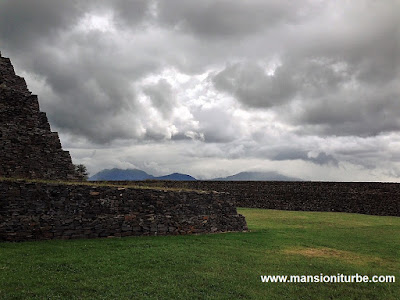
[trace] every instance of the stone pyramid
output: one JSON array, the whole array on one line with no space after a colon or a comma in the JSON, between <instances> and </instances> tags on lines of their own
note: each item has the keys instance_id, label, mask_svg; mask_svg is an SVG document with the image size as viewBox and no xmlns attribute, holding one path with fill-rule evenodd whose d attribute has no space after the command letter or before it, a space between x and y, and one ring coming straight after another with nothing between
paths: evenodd
<instances>
[{"instance_id":1,"label":"stone pyramid","mask_svg":"<svg viewBox=\"0 0 400 300\"><path fill-rule=\"evenodd\" d=\"M73 180L77 179L74 166L68 151L63 151L61 145L58 134L51 131L46 114L40 111L37 95L32 95L28 89L24 79L16 75L10 59L2 57L0 52L0 177L61 180Z\"/></svg>"}]
</instances>

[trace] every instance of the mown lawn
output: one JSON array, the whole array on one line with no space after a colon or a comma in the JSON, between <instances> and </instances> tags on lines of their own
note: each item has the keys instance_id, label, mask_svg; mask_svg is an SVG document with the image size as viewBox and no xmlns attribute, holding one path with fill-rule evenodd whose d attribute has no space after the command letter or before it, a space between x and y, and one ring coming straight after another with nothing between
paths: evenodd
<instances>
[{"instance_id":1,"label":"mown lawn","mask_svg":"<svg viewBox=\"0 0 400 300\"><path fill-rule=\"evenodd\" d=\"M338 213L296 212L253 209L238 209L246 218L251 232L186 236L140 237L87 240L62 240L16 243L0 243L0 299L221 299L399 299L400 291L400 218ZM346 274L379 275L396 275L396 283L262 283L259 275L320 275Z\"/></svg>"}]
</instances>

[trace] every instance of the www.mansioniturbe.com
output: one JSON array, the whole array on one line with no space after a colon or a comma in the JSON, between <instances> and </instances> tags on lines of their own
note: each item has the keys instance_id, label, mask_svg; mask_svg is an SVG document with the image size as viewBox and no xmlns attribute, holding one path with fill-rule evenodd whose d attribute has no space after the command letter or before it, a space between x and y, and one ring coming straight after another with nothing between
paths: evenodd
<instances>
[{"instance_id":1,"label":"www.mansioniturbe.com","mask_svg":"<svg viewBox=\"0 0 400 300\"><path fill-rule=\"evenodd\" d=\"M339 273L336 275L325 275L322 273L318 275L261 275L261 282L266 283L395 283L395 275L374 275L372 276L356 274L354 275L346 275Z\"/></svg>"}]
</instances>

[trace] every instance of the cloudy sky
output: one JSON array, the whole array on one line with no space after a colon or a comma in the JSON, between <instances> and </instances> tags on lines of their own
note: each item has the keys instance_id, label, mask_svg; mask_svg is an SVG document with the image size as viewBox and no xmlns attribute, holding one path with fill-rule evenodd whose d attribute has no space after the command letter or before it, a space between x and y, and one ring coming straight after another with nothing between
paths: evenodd
<instances>
[{"instance_id":1,"label":"cloudy sky","mask_svg":"<svg viewBox=\"0 0 400 300\"><path fill-rule=\"evenodd\" d=\"M104 168L139 168L156 176L176 172L188 173L200 179L231 175L243 171L275 171L281 174L309 180L352 181L400 181L400 0L352 0L204 0L198 1L176 0L116 0L110 1L0 0L0 48L2 55L11 58L17 73L25 78L31 91L39 96L41 110L47 112L53 131L58 131L64 148L70 152L75 163L84 163L92 174Z\"/></svg>"}]
</instances>

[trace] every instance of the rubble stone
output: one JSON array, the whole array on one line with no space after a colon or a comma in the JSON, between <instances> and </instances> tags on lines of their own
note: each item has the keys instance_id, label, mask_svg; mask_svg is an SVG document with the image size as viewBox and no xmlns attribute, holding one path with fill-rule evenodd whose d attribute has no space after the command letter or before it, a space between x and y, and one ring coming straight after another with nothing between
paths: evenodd
<instances>
[{"instance_id":1,"label":"rubble stone","mask_svg":"<svg viewBox=\"0 0 400 300\"><path fill-rule=\"evenodd\" d=\"M322 182L300 181L296 182L286 181L175 181L154 181L134 182L138 186L143 185L164 188L186 189L202 190L211 192L216 190L220 193L226 193L238 207L242 207L300 211L318 211L339 212L356 213L372 215L389 216L396 216L400 217L400 183L364 182ZM126 182L112 182L121 185L126 184Z\"/></svg>"},{"instance_id":2,"label":"rubble stone","mask_svg":"<svg viewBox=\"0 0 400 300\"><path fill-rule=\"evenodd\" d=\"M200 193L193 191L186 191L174 192L161 190L125 188L123 195L118 187L57 184L21 181L1 180L0 185L0 241L19 241L53 239L63 239L134 236L143 235L171 235L247 231L246 219L238 213L234 204L224 193ZM118 201L111 200L118 196ZM94 191L99 194L92 196Z\"/></svg>"},{"instance_id":3,"label":"rubble stone","mask_svg":"<svg viewBox=\"0 0 400 300\"><path fill-rule=\"evenodd\" d=\"M0 52L0 177L7 177L37 179L68 180L78 180L69 152L63 150L57 133L51 132L46 113L40 111L37 96L31 94L27 87L25 80L15 74L14 69L9 59L2 57Z\"/></svg>"}]
</instances>

